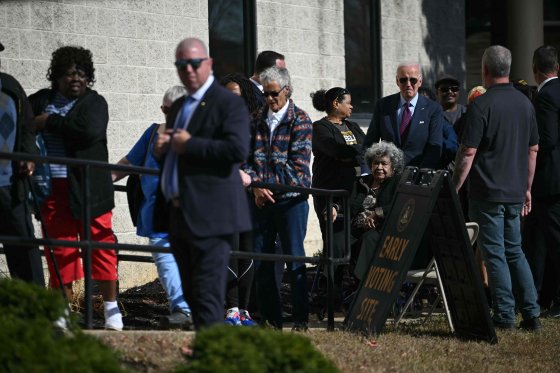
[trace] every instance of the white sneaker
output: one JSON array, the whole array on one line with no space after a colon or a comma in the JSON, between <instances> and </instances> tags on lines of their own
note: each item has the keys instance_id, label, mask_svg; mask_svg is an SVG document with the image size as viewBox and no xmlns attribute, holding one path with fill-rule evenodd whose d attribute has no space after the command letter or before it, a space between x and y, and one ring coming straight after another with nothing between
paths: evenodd
<instances>
[{"instance_id":1,"label":"white sneaker","mask_svg":"<svg viewBox=\"0 0 560 373\"><path fill-rule=\"evenodd\" d=\"M116 307L109 310L105 310L104 314L105 318L105 324L104 328L107 330L111 330L122 331L123 327L122 316L118 307Z\"/></svg>"},{"instance_id":2,"label":"white sneaker","mask_svg":"<svg viewBox=\"0 0 560 373\"><path fill-rule=\"evenodd\" d=\"M62 316L61 316L55 321L54 322L54 326L58 329L63 331L67 331L68 329L68 321L69 313L68 308L65 308Z\"/></svg>"}]
</instances>

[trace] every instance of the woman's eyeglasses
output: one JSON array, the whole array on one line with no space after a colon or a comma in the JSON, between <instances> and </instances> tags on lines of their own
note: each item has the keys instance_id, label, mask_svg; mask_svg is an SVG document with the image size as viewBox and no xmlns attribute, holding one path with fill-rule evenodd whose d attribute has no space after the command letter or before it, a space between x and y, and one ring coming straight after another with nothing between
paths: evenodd
<instances>
[{"instance_id":1,"label":"woman's eyeglasses","mask_svg":"<svg viewBox=\"0 0 560 373\"><path fill-rule=\"evenodd\" d=\"M404 85L405 83L406 85L407 81L410 81L411 85L415 85L418 81L420 79L412 77L410 78L406 77L402 77L398 79L399 83Z\"/></svg>"},{"instance_id":2,"label":"woman's eyeglasses","mask_svg":"<svg viewBox=\"0 0 560 373\"><path fill-rule=\"evenodd\" d=\"M197 58L193 59L182 59L175 61L175 65L178 70L184 70L189 65L191 66L193 70L197 70L201 65L203 61L208 60L208 58Z\"/></svg>"},{"instance_id":3,"label":"woman's eyeglasses","mask_svg":"<svg viewBox=\"0 0 560 373\"><path fill-rule=\"evenodd\" d=\"M269 96L273 97L274 98L278 97L279 95L285 87L283 87L278 91L263 91L263 94L265 98Z\"/></svg>"}]
</instances>

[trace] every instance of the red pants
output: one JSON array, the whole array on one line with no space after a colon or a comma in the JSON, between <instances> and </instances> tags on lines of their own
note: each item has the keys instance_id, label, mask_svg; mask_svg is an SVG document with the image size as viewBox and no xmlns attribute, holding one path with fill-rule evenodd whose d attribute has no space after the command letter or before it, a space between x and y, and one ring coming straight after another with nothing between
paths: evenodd
<instances>
[{"instance_id":1,"label":"red pants","mask_svg":"<svg viewBox=\"0 0 560 373\"><path fill-rule=\"evenodd\" d=\"M71 213L69 202L69 187L66 179L52 179L52 194L44 203L41 208L41 212L48 238L52 239L78 241L82 231L82 221L74 218ZM56 247L52 250L56 259L63 284L67 284L84 277L81 252L79 248L61 247ZM117 258L114 250L94 250L92 252L92 278L96 280L117 280ZM91 219L91 239L95 241L111 243L115 242L114 234L112 228L112 212L110 211L102 215ZM54 288L59 286L59 284L50 255L46 253L48 268L50 277L49 286Z\"/></svg>"}]
</instances>

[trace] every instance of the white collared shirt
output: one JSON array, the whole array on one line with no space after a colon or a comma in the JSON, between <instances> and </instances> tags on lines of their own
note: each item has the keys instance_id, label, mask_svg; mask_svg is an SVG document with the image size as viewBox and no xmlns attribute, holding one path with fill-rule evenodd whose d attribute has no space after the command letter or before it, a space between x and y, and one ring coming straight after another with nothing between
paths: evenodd
<instances>
[{"instance_id":1,"label":"white collared shirt","mask_svg":"<svg viewBox=\"0 0 560 373\"><path fill-rule=\"evenodd\" d=\"M537 88L537 92L541 92L540 91L544 85L550 81L551 80L556 79L559 77L557 76L553 76L555 77L551 77L543 81Z\"/></svg>"},{"instance_id":2,"label":"white collared shirt","mask_svg":"<svg viewBox=\"0 0 560 373\"><path fill-rule=\"evenodd\" d=\"M262 93L264 89L262 84L258 82L251 78L250 79L250 80Z\"/></svg>"},{"instance_id":3,"label":"white collared shirt","mask_svg":"<svg viewBox=\"0 0 560 373\"><path fill-rule=\"evenodd\" d=\"M280 124L288 109L289 104L289 100L287 100L286 104L277 112L275 113L269 108L267 115L267 123L270 129L270 144L272 141L273 134L278 125Z\"/></svg>"}]
</instances>

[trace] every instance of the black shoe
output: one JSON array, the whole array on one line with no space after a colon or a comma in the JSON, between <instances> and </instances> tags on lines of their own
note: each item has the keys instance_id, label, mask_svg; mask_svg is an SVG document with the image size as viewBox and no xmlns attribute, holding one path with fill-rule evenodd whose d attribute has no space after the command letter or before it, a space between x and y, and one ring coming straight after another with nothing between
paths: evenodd
<instances>
[{"instance_id":1,"label":"black shoe","mask_svg":"<svg viewBox=\"0 0 560 373\"><path fill-rule=\"evenodd\" d=\"M165 330L176 329L182 329L189 330L193 327L193 322L191 313L180 311L175 311L170 314L172 315L165 316L160 319L160 325L161 329Z\"/></svg>"},{"instance_id":2,"label":"black shoe","mask_svg":"<svg viewBox=\"0 0 560 373\"><path fill-rule=\"evenodd\" d=\"M560 318L560 306L554 306L549 309L541 314L541 317L546 318Z\"/></svg>"},{"instance_id":3,"label":"black shoe","mask_svg":"<svg viewBox=\"0 0 560 373\"><path fill-rule=\"evenodd\" d=\"M495 322L494 320L494 326L496 329L505 330L515 330L516 328L516 327L515 323L507 323Z\"/></svg>"},{"instance_id":4,"label":"black shoe","mask_svg":"<svg viewBox=\"0 0 560 373\"><path fill-rule=\"evenodd\" d=\"M520 328L529 331L533 331L537 332L542 330L542 325L540 321L539 317L535 317L528 319L522 320L519 326Z\"/></svg>"},{"instance_id":5,"label":"black shoe","mask_svg":"<svg viewBox=\"0 0 560 373\"><path fill-rule=\"evenodd\" d=\"M295 322L291 330L294 331L298 331L307 332L309 328L308 327L308 323L306 322Z\"/></svg>"}]
</instances>

